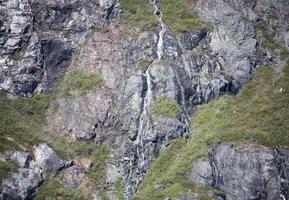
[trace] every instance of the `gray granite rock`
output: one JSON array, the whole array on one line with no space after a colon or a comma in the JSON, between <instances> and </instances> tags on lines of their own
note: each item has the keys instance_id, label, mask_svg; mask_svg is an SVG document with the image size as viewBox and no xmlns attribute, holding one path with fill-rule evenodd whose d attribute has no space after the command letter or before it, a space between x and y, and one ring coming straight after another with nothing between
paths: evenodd
<instances>
[{"instance_id":1,"label":"gray granite rock","mask_svg":"<svg viewBox=\"0 0 289 200\"><path fill-rule=\"evenodd\" d=\"M194 183L207 185L221 190L225 194L223 199L234 199L238 200L251 199L262 199L266 200L281 199L287 199L289 196L288 184L289 180L287 175L289 171L289 156L288 152L280 150L276 148L270 148L258 145L252 144L237 145L225 143L224 144L220 144L211 149L206 158L202 160L198 160L193 163L193 170L188 175L189 180Z\"/></svg>"},{"instance_id":2,"label":"gray granite rock","mask_svg":"<svg viewBox=\"0 0 289 200\"><path fill-rule=\"evenodd\" d=\"M19 168L17 172L13 173L12 176L5 180L3 182L1 186L0 198L5 200L16 199L30 199L34 197L35 191L40 184L47 178L48 174L54 170L59 170L65 166L65 162L59 158L53 150L46 144L41 144L34 147L34 160L32 160L32 155L26 152L20 151L16 151L8 152L3 156L6 161L15 161L19 164Z\"/></svg>"}]
</instances>

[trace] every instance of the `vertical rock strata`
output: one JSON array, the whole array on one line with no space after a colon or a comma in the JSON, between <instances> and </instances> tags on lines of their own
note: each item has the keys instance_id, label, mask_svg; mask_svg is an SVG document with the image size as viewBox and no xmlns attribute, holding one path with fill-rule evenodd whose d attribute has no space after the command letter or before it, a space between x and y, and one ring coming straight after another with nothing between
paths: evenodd
<instances>
[{"instance_id":1,"label":"vertical rock strata","mask_svg":"<svg viewBox=\"0 0 289 200\"><path fill-rule=\"evenodd\" d=\"M288 46L289 42L288 31L288 2L265 0L247 4L243 1L219 0L198 0L194 8L202 19L212 24L212 29L205 29L180 33L174 33L163 19L164 13L156 0L151 1L151 12L158 21L156 28L148 31L139 31L135 34L130 33L118 17L123 6L116 0L105 0L95 1L79 0L67 1L9 0L0 2L0 90L8 93L10 97L28 96L53 89L64 72L69 69L98 73L103 77L103 84L82 95L72 95L68 97L59 97L52 101L48 111L47 130L54 134L88 141L109 143L112 150L112 158L108 168L107 186L112 186L118 177L123 177L126 197L130 197L137 191L154 159L159 155L161 149L177 138L190 136L189 123L196 105L202 104L225 94L236 94L242 86L250 79L255 68L271 61L268 50L257 52L256 47L260 39L256 35L255 25L263 20L269 23L277 23L278 39ZM244 199L248 199L244 192L230 194L231 190L238 191L228 186L233 182L232 177L226 177L227 167L217 177L212 166L211 157L204 161L199 161L195 165L199 172L204 172L201 177L190 175L190 179L194 182L216 186L228 191L228 199L233 199L240 194ZM178 108L174 114L158 113L153 109L160 97ZM265 13L271 4L279 11L275 22L270 21ZM262 182L254 176L245 174L251 184ZM276 159L275 151L260 149L262 155L269 151L272 159ZM277 194L288 196L283 186L279 185ZM78 176L78 172L73 168L68 173ZM215 160L223 155L212 154ZM226 163L228 170L233 169L230 163ZM30 186L35 188L42 180ZM225 145L221 148L234 148ZM245 167L248 173L253 170ZM26 161L21 161L21 165L25 165ZM254 159L260 156L257 152ZM269 174L265 178L269 178L273 175ZM275 182L281 184L279 179ZM279 176L281 172L276 172Z\"/></svg>"}]
</instances>

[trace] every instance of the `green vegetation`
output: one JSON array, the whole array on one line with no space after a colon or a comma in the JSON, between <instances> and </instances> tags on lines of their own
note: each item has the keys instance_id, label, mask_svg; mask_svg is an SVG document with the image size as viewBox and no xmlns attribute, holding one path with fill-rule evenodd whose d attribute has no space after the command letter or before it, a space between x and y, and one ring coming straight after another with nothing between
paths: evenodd
<instances>
[{"instance_id":1,"label":"green vegetation","mask_svg":"<svg viewBox=\"0 0 289 200\"><path fill-rule=\"evenodd\" d=\"M161 116L171 118L175 117L181 112L181 108L180 107L176 101L169 98L165 96L161 96L153 103L152 108L152 110L153 114L157 116Z\"/></svg>"},{"instance_id":2,"label":"green vegetation","mask_svg":"<svg viewBox=\"0 0 289 200\"><path fill-rule=\"evenodd\" d=\"M4 179L8 177L11 173L16 171L18 167L16 163L12 162L8 162L0 160L0 185Z\"/></svg>"},{"instance_id":3,"label":"green vegetation","mask_svg":"<svg viewBox=\"0 0 289 200\"><path fill-rule=\"evenodd\" d=\"M177 32L194 31L199 30L203 28L210 28L211 26L210 24L205 22L201 21L197 14L192 8L193 8L192 1L184 0L180 0L176 1L172 0L159 0L158 2L160 6L160 10L161 10L163 14L163 18L165 22L172 30L172 31Z\"/></svg>"},{"instance_id":4,"label":"green vegetation","mask_svg":"<svg viewBox=\"0 0 289 200\"><path fill-rule=\"evenodd\" d=\"M117 193L118 197L119 200L125 200L124 194L123 190L124 192L124 184L122 178L118 178L118 179L115 184L115 189Z\"/></svg>"},{"instance_id":5,"label":"green vegetation","mask_svg":"<svg viewBox=\"0 0 289 200\"><path fill-rule=\"evenodd\" d=\"M152 62L152 61L144 59L140 60L137 64L137 69L143 71L141 72L145 72L149 66Z\"/></svg>"},{"instance_id":6,"label":"green vegetation","mask_svg":"<svg viewBox=\"0 0 289 200\"><path fill-rule=\"evenodd\" d=\"M153 165L146 177L143 185L133 199L136 200L155 200L168 198L173 199L178 199L182 191L197 191L201 198L202 199L211 199L208 194L209 189L207 187L195 185L187 182L186 176L186 172L189 171L193 160L198 158L204 154L205 150L203 146L203 143L199 144L198 142L200 142L202 137L199 136L197 141L193 142L193 137L189 144L186 144L185 140L183 139L175 141L166 149L162 152ZM152 186L156 184L163 184L167 187L162 190L157 190ZM193 146L189 145L193 144Z\"/></svg>"},{"instance_id":7,"label":"green vegetation","mask_svg":"<svg viewBox=\"0 0 289 200\"><path fill-rule=\"evenodd\" d=\"M99 196L101 200L110 200L110 199L107 194L106 192L102 191L100 193L99 191Z\"/></svg>"},{"instance_id":8,"label":"green vegetation","mask_svg":"<svg viewBox=\"0 0 289 200\"><path fill-rule=\"evenodd\" d=\"M87 195L88 194L84 195L83 192L79 189L69 189L64 187L56 178L49 179L51 180L45 182L37 191L35 198L35 200L53 200L51 199L66 200L68 199L73 200L77 200L81 199L83 200L87 199L87 200L92 198Z\"/></svg>"},{"instance_id":9,"label":"green vegetation","mask_svg":"<svg viewBox=\"0 0 289 200\"><path fill-rule=\"evenodd\" d=\"M126 23L129 29L135 28L136 27L141 29L142 30L149 30L157 26L157 20L153 13L153 9L151 5L149 0L121 0L120 3L122 7L121 19L122 19L124 23Z\"/></svg>"},{"instance_id":10,"label":"green vegetation","mask_svg":"<svg viewBox=\"0 0 289 200\"><path fill-rule=\"evenodd\" d=\"M66 73L60 82L59 87L57 93L62 96L69 96L75 94L85 95L88 91L92 90L95 88L100 87L103 83L104 82L103 78L100 73L82 71L80 70L71 70Z\"/></svg>"},{"instance_id":11,"label":"green vegetation","mask_svg":"<svg viewBox=\"0 0 289 200\"><path fill-rule=\"evenodd\" d=\"M158 3L163 14L163 18L166 24L175 32L195 31L204 28L211 28L211 24L201 21L196 12L192 9L193 7L192 2L187 0L181 0L177 1L171 0L159 0ZM121 0L120 3L122 7L121 19L128 25L129 29L135 28L136 27L142 30L149 30L157 26L157 19L154 15L152 6L149 0Z\"/></svg>"},{"instance_id":12,"label":"green vegetation","mask_svg":"<svg viewBox=\"0 0 289 200\"><path fill-rule=\"evenodd\" d=\"M244 0L244 4L247 6L251 4L250 3L253 1L249 0Z\"/></svg>"},{"instance_id":13,"label":"green vegetation","mask_svg":"<svg viewBox=\"0 0 289 200\"><path fill-rule=\"evenodd\" d=\"M194 131L190 139L187 143L183 140L176 141L167 149L162 152L160 156L155 162L145 179L144 184L134 199L163 199L167 197L175 199L184 191L195 191L202 195L204 199L211 199L208 195L208 188L202 187L188 183L186 180L186 173L191 170L192 162L197 159L201 158L207 153L207 149L216 143L226 141L238 143L247 142L252 142L268 146L277 146L285 149L289 149L289 100L289 61L283 71L282 77L276 78L273 68L264 67L258 69L252 81L245 86L237 96L225 96L206 105L200 106L195 117L192 122L191 130ZM165 184L166 189L155 191L153 187L154 184Z\"/></svg>"},{"instance_id":14,"label":"green vegetation","mask_svg":"<svg viewBox=\"0 0 289 200\"><path fill-rule=\"evenodd\" d=\"M39 136L40 127L45 123L45 113L50 97L43 95L37 95L32 98L20 98L17 100L11 100L7 98L5 94L0 94L0 99L0 153L12 149L19 149L23 148L31 149L33 145L40 143L42 141Z\"/></svg>"}]
</instances>

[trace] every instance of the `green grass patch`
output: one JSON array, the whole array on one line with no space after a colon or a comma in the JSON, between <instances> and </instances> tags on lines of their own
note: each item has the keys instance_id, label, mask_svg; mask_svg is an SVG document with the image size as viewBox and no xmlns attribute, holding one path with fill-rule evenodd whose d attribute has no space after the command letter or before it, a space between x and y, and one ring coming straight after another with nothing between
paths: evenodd
<instances>
[{"instance_id":1,"label":"green grass patch","mask_svg":"<svg viewBox=\"0 0 289 200\"><path fill-rule=\"evenodd\" d=\"M69 189L64 187L57 179L58 178L53 178L48 181L47 181L37 190L36 195L34 199L37 200L53 200L51 199L66 200L68 199L73 200L77 200L81 199L86 200L93 198L88 195L90 194L85 194L79 189Z\"/></svg>"},{"instance_id":2,"label":"green grass patch","mask_svg":"<svg viewBox=\"0 0 289 200\"><path fill-rule=\"evenodd\" d=\"M143 72L144 72L148 69L149 65L153 62L150 60L143 59L141 60L137 63L137 69L142 71Z\"/></svg>"},{"instance_id":3,"label":"green grass patch","mask_svg":"<svg viewBox=\"0 0 289 200\"><path fill-rule=\"evenodd\" d=\"M87 92L99 87L103 85L104 81L102 76L100 73L92 72L87 72L83 70L71 70L66 73L60 82L58 88L57 94L61 96L68 96L76 94L83 95L85 95Z\"/></svg>"},{"instance_id":4,"label":"green grass patch","mask_svg":"<svg viewBox=\"0 0 289 200\"><path fill-rule=\"evenodd\" d=\"M205 28L211 28L210 24L201 20L193 9L193 3L192 1L184 0L180 0L176 1L172 0L159 0L158 2L161 10L163 14L163 19L166 24L175 32L195 31Z\"/></svg>"},{"instance_id":5,"label":"green grass patch","mask_svg":"<svg viewBox=\"0 0 289 200\"><path fill-rule=\"evenodd\" d=\"M48 104L50 97L46 95L37 95L32 98L20 98L16 100L11 100L7 98L5 94L0 94L0 139L0 154L7 150L18 149L23 147L31 149L33 145L43 142L37 134L41 131L41 127L45 122L46 114L45 114Z\"/></svg>"},{"instance_id":6,"label":"green grass patch","mask_svg":"<svg viewBox=\"0 0 289 200\"><path fill-rule=\"evenodd\" d=\"M178 104L175 100L171 99L166 96L161 96L153 103L152 108L152 113L157 116L161 116L171 118L176 117L179 113L180 115L181 110L180 106Z\"/></svg>"},{"instance_id":7,"label":"green grass patch","mask_svg":"<svg viewBox=\"0 0 289 200\"><path fill-rule=\"evenodd\" d=\"M153 13L153 9L149 0L120 0L121 8L122 8L121 17L122 21L127 25L129 29L136 28L136 27L142 30L149 30L157 26L157 20Z\"/></svg>"},{"instance_id":8,"label":"green grass patch","mask_svg":"<svg viewBox=\"0 0 289 200\"><path fill-rule=\"evenodd\" d=\"M289 100L289 62L284 69L282 77L276 80L273 68L259 68L255 74L253 80L244 87L237 96L225 96L213 101L208 104L198 107L197 114L193 120L191 129L193 132L191 137L187 143L183 140L176 141L168 148L163 151L160 156L154 163L146 177L143 185L138 193L136 194L135 199L163 199L167 197L174 199L178 198L182 191L193 191L199 193L205 199L211 198L208 194L209 188L204 187L188 183L186 177L186 173L191 170L192 162L197 159L201 158L207 154L207 150L213 145L225 141L239 143L248 142L252 142L267 146L279 147L285 149L289 149ZM154 191L153 184L164 184L167 189ZM280 92L280 88L283 88L283 92Z\"/></svg>"},{"instance_id":9,"label":"green grass patch","mask_svg":"<svg viewBox=\"0 0 289 200\"><path fill-rule=\"evenodd\" d=\"M121 200L125 200L124 191L124 184L122 178L118 178L117 181L116 180L114 187L115 185L115 190L118 196L118 199Z\"/></svg>"}]
</instances>

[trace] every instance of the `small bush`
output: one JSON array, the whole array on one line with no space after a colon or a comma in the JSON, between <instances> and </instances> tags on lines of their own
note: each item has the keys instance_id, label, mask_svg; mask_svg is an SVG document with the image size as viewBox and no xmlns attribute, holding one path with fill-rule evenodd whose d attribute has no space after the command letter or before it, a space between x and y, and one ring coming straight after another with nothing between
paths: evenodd
<instances>
[{"instance_id":1,"label":"small bush","mask_svg":"<svg viewBox=\"0 0 289 200\"><path fill-rule=\"evenodd\" d=\"M177 115L181 112L181 108L180 107L176 101L169 98L165 96L161 96L153 103L152 108L152 110L153 114L157 116L161 116L170 118L177 117Z\"/></svg>"},{"instance_id":2,"label":"small bush","mask_svg":"<svg viewBox=\"0 0 289 200\"><path fill-rule=\"evenodd\" d=\"M21 52L17 52L9 56L9 59L16 61L21 61L23 59L23 55L22 57Z\"/></svg>"},{"instance_id":3,"label":"small bush","mask_svg":"<svg viewBox=\"0 0 289 200\"><path fill-rule=\"evenodd\" d=\"M260 50L260 47L263 49L269 49L275 52L280 55L281 59L286 60L289 56L289 51L279 42L275 40L274 39L275 33L274 29L272 30L269 29L267 24L264 22L260 22L262 23L257 24L256 29L258 35L262 37L262 41L261 45L259 48Z\"/></svg>"},{"instance_id":4,"label":"small bush","mask_svg":"<svg viewBox=\"0 0 289 200\"><path fill-rule=\"evenodd\" d=\"M41 142L42 141L39 136L40 134L42 125L44 125L46 116L46 110L50 97L47 95L37 95L32 98L20 98L16 100L11 100L7 98L5 94L0 94L0 139L0 152L13 149L18 149L22 146L31 149L32 146Z\"/></svg>"}]
</instances>

